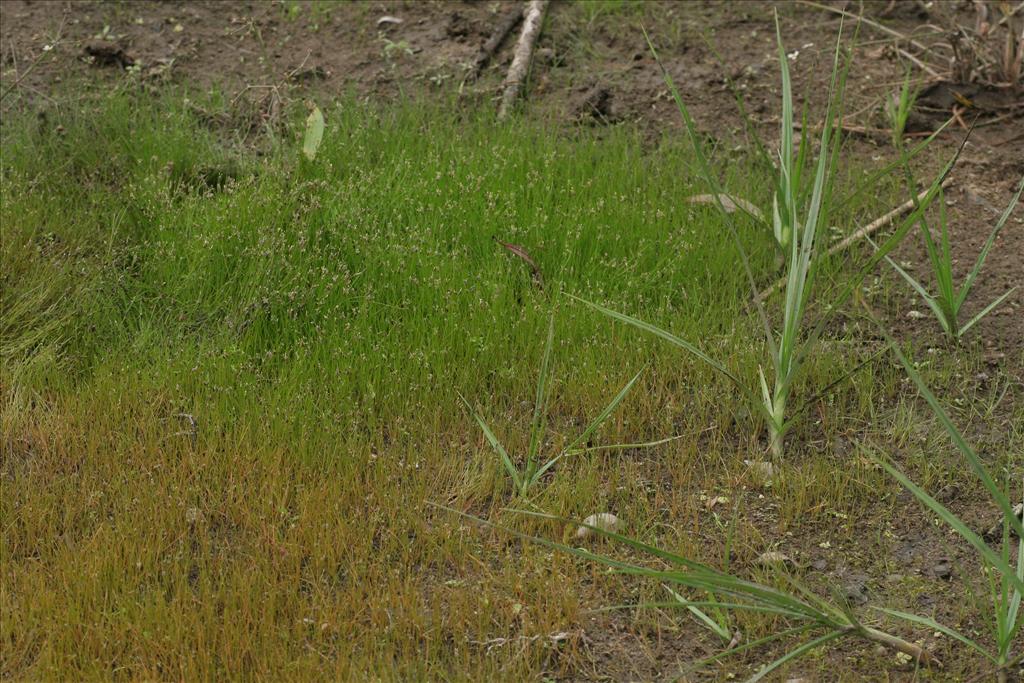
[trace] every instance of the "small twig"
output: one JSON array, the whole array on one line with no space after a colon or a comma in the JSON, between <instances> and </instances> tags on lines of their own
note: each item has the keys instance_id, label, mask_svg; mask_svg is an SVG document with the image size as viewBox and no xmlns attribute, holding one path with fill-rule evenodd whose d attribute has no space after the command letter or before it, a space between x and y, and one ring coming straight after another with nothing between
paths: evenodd
<instances>
[{"instance_id":1,"label":"small twig","mask_svg":"<svg viewBox=\"0 0 1024 683\"><path fill-rule=\"evenodd\" d=\"M501 637L489 639L484 641L472 640L467 641L472 644L484 646L489 650L495 647L504 645L515 642L522 643L531 643L540 640L549 640L553 643L561 642L569 638L570 634L566 632L559 632L552 634L547 634L531 636L520 636L512 638Z\"/></svg>"},{"instance_id":2,"label":"small twig","mask_svg":"<svg viewBox=\"0 0 1024 683\"><path fill-rule=\"evenodd\" d=\"M818 391L803 403L793 414L794 417L800 414L811 406L819 403L818 402L835 387L844 382L865 367L884 353L888 352L888 347L882 349L861 362L850 371L827 385L822 389Z\"/></svg>"},{"instance_id":3,"label":"small twig","mask_svg":"<svg viewBox=\"0 0 1024 683\"><path fill-rule=\"evenodd\" d=\"M887 5L880 13L879 11L879 16L884 17L888 17L892 12L895 8L897 0L889 0Z\"/></svg>"},{"instance_id":4,"label":"small twig","mask_svg":"<svg viewBox=\"0 0 1024 683\"><path fill-rule=\"evenodd\" d=\"M465 80L472 81L478 77L483 68L494 55L509 34L523 17L522 11L516 8L506 14L497 25L489 38L484 44L474 59Z\"/></svg>"},{"instance_id":5,"label":"small twig","mask_svg":"<svg viewBox=\"0 0 1024 683\"><path fill-rule=\"evenodd\" d=\"M281 84L283 84L289 81L301 72L311 55L311 50L307 50L307 53L301 62L297 67L291 71L282 79Z\"/></svg>"},{"instance_id":6,"label":"small twig","mask_svg":"<svg viewBox=\"0 0 1024 683\"><path fill-rule=\"evenodd\" d=\"M1017 142L1019 140L1024 139L1024 132L1018 132L1011 135L1000 142L996 143L995 147L1002 147L1011 143Z\"/></svg>"},{"instance_id":7,"label":"small twig","mask_svg":"<svg viewBox=\"0 0 1024 683\"><path fill-rule=\"evenodd\" d=\"M198 433L198 422L193 415L186 413L179 413L174 416L176 417L185 420L189 423L189 430L177 433L175 436L184 435L188 435L191 446L195 449Z\"/></svg>"},{"instance_id":8,"label":"small twig","mask_svg":"<svg viewBox=\"0 0 1024 683\"><path fill-rule=\"evenodd\" d=\"M890 134L887 130L879 128L872 128L843 122L839 122L836 127L847 133L862 135L870 138L875 137L888 138ZM794 122L793 127L796 130L805 130L800 122ZM820 132L822 126L818 125L808 131L816 134Z\"/></svg>"},{"instance_id":9,"label":"small twig","mask_svg":"<svg viewBox=\"0 0 1024 683\"><path fill-rule=\"evenodd\" d=\"M1017 115L1013 112L1007 112L1009 113L1002 114L994 118L975 124L975 128L980 128L989 126L994 125L1011 118L1015 117Z\"/></svg>"},{"instance_id":10,"label":"small twig","mask_svg":"<svg viewBox=\"0 0 1024 683\"><path fill-rule=\"evenodd\" d=\"M1024 8L1024 2L1020 2L1017 6L1014 7L995 23L999 26L1005 25L1008 21L1020 11Z\"/></svg>"},{"instance_id":11,"label":"small twig","mask_svg":"<svg viewBox=\"0 0 1024 683\"><path fill-rule=\"evenodd\" d=\"M504 120L519 96L531 59L533 48L540 31L544 15L550 0L531 0L526 9L522 31L515 52L513 60L504 83L504 89L498 112L498 120Z\"/></svg>"},{"instance_id":12,"label":"small twig","mask_svg":"<svg viewBox=\"0 0 1024 683\"><path fill-rule=\"evenodd\" d=\"M939 80L945 80L938 72L921 60L902 48L896 47L896 52L919 67L919 68L927 73L933 78Z\"/></svg>"},{"instance_id":13,"label":"small twig","mask_svg":"<svg viewBox=\"0 0 1024 683\"><path fill-rule=\"evenodd\" d=\"M942 668L942 663L923 647L887 633L868 627L862 627L858 632L866 639L885 645L910 656L917 661L925 664L929 664Z\"/></svg>"},{"instance_id":14,"label":"small twig","mask_svg":"<svg viewBox=\"0 0 1024 683\"><path fill-rule=\"evenodd\" d=\"M882 227L913 208L927 196L929 190L924 190L914 199L909 200L850 235L834 246L826 253L825 258L831 257L844 250L856 242L872 234ZM783 287L786 283L786 277L780 279L757 295L757 300L762 302L768 297ZM947 178L941 185L942 189L948 187L952 182L952 178Z\"/></svg>"},{"instance_id":15,"label":"small twig","mask_svg":"<svg viewBox=\"0 0 1024 683\"><path fill-rule=\"evenodd\" d=\"M966 123L962 118L963 108L956 104L952 105L952 116L956 121L965 131L969 129L968 125Z\"/></svg>"},{"instance_id":16,"label":"small twig","mask_svg":"<svg viewBox=\"0 0 1024 683\"><path fill-rule=\"evenodd\" d=\"M796 0L801 4L838 14L847 18L862 22L880 31L900 40L906 41L911 45L924 52L931 52L930 48L911 38L901 33L860 15L851 13L838 7L831 7L807 0Z\"/></svg>"},{"instance_id":17,"label":"small twig","mask_svg":"<svg viewBox=\"0 0 1024 683\"><path fill-rule=\"evenodd\" d=\"M48 50L45 45L43 50L26 68L16 79L0 96L1 103L9 94L15 90L18 86L48 54L53 54L62 39L63 30L67 18L67 14L63 15L55 37L51 42Z\"/></svg>"}]
</instances>

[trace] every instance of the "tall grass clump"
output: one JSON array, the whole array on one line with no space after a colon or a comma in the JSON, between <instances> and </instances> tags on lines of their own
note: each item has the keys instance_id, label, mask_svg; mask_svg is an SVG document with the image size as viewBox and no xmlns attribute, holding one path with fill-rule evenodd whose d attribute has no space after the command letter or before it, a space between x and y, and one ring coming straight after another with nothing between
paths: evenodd
<instances>
[{"instance_id":1,"label":"tall grass clump","mask_svg":"<svg viewBox=\"0 0 1024 683\"><path fill-rule=\"evenodd\" d=\"M966 333L1017 290L1018 286L1012 287L985 306L967 321L963 323L961 311L975 281L982 269L985 261L997 238L1017 204L1024 188L1023 176L1014 195L991 231L965 280L958 287L953 274L954 261L949 235L948 223L943 192L939 194L939 244L935 239L923 215L921 219L921 232L934 282L934 293L887 255L886 261L913 289L930 308L947 338L954 342L960 342Z\"/></svg>"},{"instance_id":2,"label":"tall grass clump","mask_svg":"<svg viewBox=\"0 0 1024 683\"><path fill-rule=\"evenodd\" d=\"M935 197L943 179L952 167L952 160L912 215L892 235L853 279L828 302L828 308L811 330L805 330L805 321L819 265L816 255L820 232L828 223L833 206L833 192L840 152L840 136L834 126L834 120L841 115L844 87L850 62L840 71L840 35L835 48L826 109L819 145L817 162L808 168L810 149L809 136L802 136L799 148L794 145L793 92L786 53L776 18L777 45L782 87L782 112L778 166L771 214L775 242L787 252L785 284L781 312L781 325L775 326L758 293L757 282L746 251L723 203L725 195L705 153L693 119L667 70L663 69L665 79L682 115L701 175L719 206L734 239L753 297L752 304L760 321L771 367L768 373L759 365L757 389L751 389L735 373L688 341L661 328L588 301L582 302L612 317L654 334L682 348L730 379L742 392L767 424L770 451L776 459L783 455L784 437L793 424L788 408L795 384L831 313L843 305L866 274L899 243L916 219Z\"/></svg>"},{"instance_id":3,"label":"tall grass clump","mask_svg":"<svg viewBox=\"0 0 1024 683\"><path fill-rule=\"evenodd\" d=\"M904 279L929 307L948 339L959 343L967 332L1018 289L1014 286L986 305L966 322L962 320L962 309L991 249L1019 201L1024 185L1024 177L1022 177L1013 196L988 236L965 280L958 286L953 275L954 265L944 195L939 193L938 238L934 234L925 214L921 213L918 223L920 235L926 251L934 286L932 290L887 256L886 261ZM903 133L916 96L907 77L897 97L893 98L887 109L894 144L899 154L905 187L916 203L917 183L909 161L910 156L903 139Z\"/></svg>"}]
</instances>

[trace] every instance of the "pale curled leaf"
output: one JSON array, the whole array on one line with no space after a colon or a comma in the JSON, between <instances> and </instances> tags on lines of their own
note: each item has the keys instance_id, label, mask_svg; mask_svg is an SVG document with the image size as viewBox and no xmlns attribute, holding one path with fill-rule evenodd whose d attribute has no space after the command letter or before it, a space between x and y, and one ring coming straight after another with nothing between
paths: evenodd
<instances>
[{"instance_id":1,"label":"pale curled leaf","mask_svg":"<svg viewBox=\"0 0 1024 683\"><path fill-rule=\"evenodd\" d=\"M594 529L607 532L617 532L622 526L621 520L615 515L611 513L603 512L590 515L583 521L583 525L579 526L575 535L577 539L584 539L594 534Z\"/></svg>"},{"instance_id":2,"label":"pale curled leaf","mask_svg":"<svg viewBox=\"0 0 1024 683\"><path fill-rule=\"evenodd\" d=\"M707 204L721 207L726 213L735 213L738 209L745 212L760 221L765 221L764 216L760 209L747 200L722 193L716 194L701 194L688 197L686 201L692 204Z\"/></svg>"},{"instance_id":3,"label":"pale curled leaf","mask_svg":"<svg viewBox=\"0 0 1024 683\"><path fill-rule=\"evenodd\" d=\"M306 126L302 151L308 160L313 161L315 158L323 137L325 126L325 121L322 113L318 107L314 106L306 121Z\"/></svg>"}]
</instances>

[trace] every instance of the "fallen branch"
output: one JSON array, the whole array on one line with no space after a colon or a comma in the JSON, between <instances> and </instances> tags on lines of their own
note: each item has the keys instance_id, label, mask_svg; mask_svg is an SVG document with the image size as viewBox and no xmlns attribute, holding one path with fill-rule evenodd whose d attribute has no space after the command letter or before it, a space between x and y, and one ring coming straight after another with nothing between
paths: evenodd
<instances>
[{"instance_id":1,"label":"fallen branch","mask_svg":"<svg viewBox=\"0 0 1024 683\"><path fill-rule=\"evenodd\" d=\"M504 83L504 89L498 112L498 120L504 120L519 96L530 63L533 47L540 32L543 18L550 0L531 0L525 11L523 28L515 51L513 60Z\"/></svg>"},{"instance_id":2,"label":"fallen branch","mask_svg":"<svg viewBox=\"0 0 1024 683\"><path fill-rule=\"evenodd\" d=\"M898 217L914 208L916 204L924 200L929 190L924 190L914 199L909 200L850 235L834 246L826 253L825 258L830 257L844 250L856 242L872 234ZM762 302L768 297L785 286L787 279L783 277L757 295L756 300ZM953 182L950 177L941 183L942 189L947 187Z\"/></svg>"},{"instance_id":3,"label":"fallen branch","mask_svg":"<svg viewBox=\"0 0 1024 683\"><path fill-rule=\"evenodd\" d=\"M518 9L514 9L506 14L495 28L491 35L481 48L474 60L466 77L466 81L473 81L478 77L483 68L490 60L509 34L522 18L524 14Z\"/></svg>"},{"instance_id":4,"label":"fallen branch","mask_svg":"<svg viewBox=\"0 0 1024 683\"><path fill-rule=\"evenodd\" d=\"M845 132L855 135L859 135L875 141L890 139L891 132L887 130L879 128L872 128L844 122L838 122L836 127ZM800 122L794 122L793 127L795 130L817 134L821 132L821 125L811 126L804 127Z\"/></svg>"}]
</instances>

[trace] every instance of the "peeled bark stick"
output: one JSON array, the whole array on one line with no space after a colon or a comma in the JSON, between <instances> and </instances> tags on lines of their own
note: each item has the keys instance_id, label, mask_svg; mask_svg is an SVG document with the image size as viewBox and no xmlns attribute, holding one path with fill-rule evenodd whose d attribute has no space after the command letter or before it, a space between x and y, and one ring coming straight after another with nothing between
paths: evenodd
<instances>
[{"instance_id":1,"label":"peeled bark stick","mask_svg":"<svg viewBox=\"0 0 1024 683\"><path fill-rule=\"evenodd\" d=\"M514 55L513 61L504 82L504 90L498 112L498 120L505 119L518 97L530 63L533 47L539 34L544 15L550 0L531 0L525 11L523 28Z\"/></svg>"},{"instance_id":2,"label":"peeled bark stick","mask_svg":"<svg viewBox=\"0 0 1024 683\"><path fill-rule=\"evenodd\" d=\"M942 663L927 650L918 644L909 642L897 637L870 627L861 627L858 632L865 638L892 648L909 656L920 663L942 668Z\"/></svg>"},{"instance_id":3,"label":"peeled bark stick","mask_svg":"<svg viewBox=\"0 0 1024 683\"><path fill-rule=\"evenodd\" d=\"M476 80L483 68L502 44L508 35L523 17L523 11L516 9L507 13L500 21L489 38L481 48L474 60L466 79L468 81Z\"/></svg>"},{"instance_id":4,"label":"peeled bark stick","mask_svg":"<svg viewBox=\"0 0 1024 683\"><path fill-rule=\"evenodd\" d=\"M830 249L825 256L830 257L844 250L857 241L872 234L898 217L914 208L916 203L922 202L930 190L926 189L919 193L916 199L909 200L844 239ZM780 289L786 284L787 278L783 277L757 295L757 300L762 301ZM952 182L952 178L947 178L942 184L942 188L947 188Z\"/></svg>"}]
</instances>

